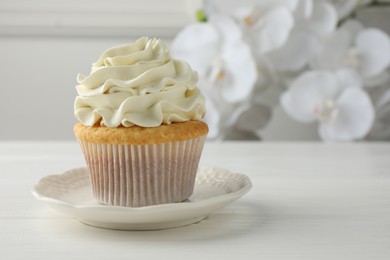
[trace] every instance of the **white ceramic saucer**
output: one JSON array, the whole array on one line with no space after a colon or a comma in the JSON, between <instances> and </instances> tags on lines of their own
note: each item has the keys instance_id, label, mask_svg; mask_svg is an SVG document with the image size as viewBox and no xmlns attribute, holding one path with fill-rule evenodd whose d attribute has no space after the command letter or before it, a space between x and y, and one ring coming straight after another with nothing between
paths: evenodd
<instances>
[{"instance_id":1,"label":"white ceramic saucer","mask_svg":"<svg viewBox=\"0 0 390 260\"><path fill-rule=\"evenodd\" d=\"M233 173L221 168L216 168L202 167L198 171L193 195L186 201L179 203L166 204L137 208L120 207L101 205L94 200L87 168L72 169L59 175L50 175L43 178L34 186L33 193L35 197L57 210L74 217L78 218L81 222L94 226L111 229L132 230L153 230L177 227L187 225L201 221L214 211L220 209L236 200L248 192L251 187L251 183L248 177L244 175Z\"/></svg>"}]
</instances>

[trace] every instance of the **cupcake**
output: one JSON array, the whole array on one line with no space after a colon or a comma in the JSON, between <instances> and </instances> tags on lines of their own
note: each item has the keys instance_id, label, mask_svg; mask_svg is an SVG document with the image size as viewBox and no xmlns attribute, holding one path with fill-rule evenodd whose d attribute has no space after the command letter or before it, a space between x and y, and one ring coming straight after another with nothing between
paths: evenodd
<instances>
[{"instance_id":1,"label":"cupcake","mask_svg":"<svg viewBox=\"0 0 390 260\"><path fill-rule=\"evenodd\" d=\"M87 76L79 74L77 80L79 84L76 87L78 95L75 100L74 112L78 122L74 127L74 132L84 154L90 175L94 197L100 203L113 206L136 207L179 202L188 199L192 194L199 161L208 130L207 125L201 121L205 113L205 99L196 85L198 79L197 74L186 62L171 58L167 47L159 40L144 37L131 44L114 47L104 52L97 62L92 65L91 73Z\"/></svg>"}]
</instances>

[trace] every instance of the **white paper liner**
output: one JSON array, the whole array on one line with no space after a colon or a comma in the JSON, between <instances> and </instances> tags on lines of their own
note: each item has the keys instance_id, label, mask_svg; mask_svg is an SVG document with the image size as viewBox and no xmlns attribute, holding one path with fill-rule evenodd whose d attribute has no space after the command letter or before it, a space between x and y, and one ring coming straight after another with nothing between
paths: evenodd
<instances>
[{"instance_id":1,"label":"white paper liner","mask_svg":"<svg viewBox=\"0 0 390 260\"><path fill-rule=\"evenodd\" d=\"M190 197L193 192L195 178L203 146L206 139L206 135L200 137L181 141L158 144L137 145L125 144L100 144L90 143L78 140L84 153L90 174L94 196L96 200L104 204L116 206L135 207L140 207L158 204L180 202Z\"/></svg>"}]
</instances>

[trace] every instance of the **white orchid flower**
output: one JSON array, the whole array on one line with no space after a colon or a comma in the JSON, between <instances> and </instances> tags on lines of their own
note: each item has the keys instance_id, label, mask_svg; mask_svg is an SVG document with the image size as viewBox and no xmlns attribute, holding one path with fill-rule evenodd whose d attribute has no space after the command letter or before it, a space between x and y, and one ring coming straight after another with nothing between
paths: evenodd
<instances>
[{"instance_id":1,"label":"white orchid flower","mask_svg":"<svg viewBox=\"0 0 390 260\"><path fill-rule=\"evenodd\" d=\"M291 13L287 8L282 6L265 12L255 5L251 7L245 7L238 9L235 15L236 18L240 23L246 35L251 41L253 46L257 53L261 54L269 52L282 46L287 40L290 32L294 24L294 21Z\"/></svg>"},{"instance_id":2,"label":"white orchid flower","mask_svg":"<svg viewBox=\"0 0 390 260\"><path fill-rule=\"evenodd\" d=\"M374 28L362 29L362 26L356 21L351 21L340 28L325 39L322 46L313 57L311 61L312 68L323 70L322 69L335 71L342 68L350 68L355 70L361 75L363 79L368 80L378 76L386 70L390 64L390 39L388 35L382 31Z\"/></svg>"},{"instance_id":3,"label":"white orchid flower","mask_svg":"<svg viewBox=\"0 0 390 260\"><path fill-rule=\"evenodd\" d=\"M298 0L276 0L272 1L260 0L249 0L245 1L227 0L215 0L213 2L217 11L231 15L237 20L254 49L257 53L262 54L278 48L285 43L294 24L292 13L298 2Z\"/></svg>"},{"instance_id":4,"label":"white orchid flower","mask_svg":"<svg viewBox=\"0 0 390 260\"><path fill-rule=\"evenodd\" d=\"M337 23L337 14L334 6L328 3L314 0L300 0L299 4L296 9L294 13L294 17L296 21L296 28L309 32L320 37L327 35L335 30Z\"/></svg>"},{"instance_id":5,"label":"white orchid flower","mask_svg":"<svg viewBox=\"0 0 390 260\"><path fill-rule=\"evenodd\" d=\"M322 139L326 141L350 141L360 139L366 136L373 124L375 114L373 105L368 95L363 89L358 75L353 70L341 70L336 72L316 71L310 71L303 74L293 82L289 89L281 95L281 105L288 115L300 122L319 122L319 134Z\"/></svg>"},{"instance_id":6,"label":"white orchid flower","mask_svg":"<svg viewBox=\"0 0 390 260\"><path fill-rule=\"evenodd\" d=\"M310 0L300 0L299 3L294 12L295 25L284 45L280 48L268 54L269 58L273 64L276 70L283 71L298 71L303 69L308 63L310 59L315 52L320 41L319 40L335 30L337 22L337 16L336 11L332 5L328 3Z\"/></svg>"},{"instance_id":7,"label":"white orchid flower","mask_svg":"<svg viewBox=\"0 0 390 260\"><path fill-rule=\"evenodd\" d=\"M192 24L184 28L176 37L173 41L171 47L171 52L173 57L186 60L199 75L199 81L198 85L206 97L206 103L211 102L214 104L209 104L206 120L211 126L209 138L217 137L226 128L233 124L230 119L232 114L236 109L239 103L245 103L250 97L258 77L257 67L250 48L243 40L241 29L233 19L228 16L220 14L216 14L209 18L208 23L200 23Z\"/></svg>"},{"instance_id":8,"label":"white orchid flower","mask_svg":"<svg viewBox=\"0 0 390 260\"><path fill-rule=\"evenodd\" d=\"M230 18L224 15L216 15L210 18L210 22L193 24L186 27L180 32L172 42L171 50L172 56L188 61L191 66L198 72L200 77L205 85L200 87L206 90L207 93L214 94L214 92L219 92L223 99L230 103L238 102L247 98L252 91L257 79L257 73L256 64L249 47L242 39L242 35L240 30L236 23Z\"/></svg>"}]
</instances>

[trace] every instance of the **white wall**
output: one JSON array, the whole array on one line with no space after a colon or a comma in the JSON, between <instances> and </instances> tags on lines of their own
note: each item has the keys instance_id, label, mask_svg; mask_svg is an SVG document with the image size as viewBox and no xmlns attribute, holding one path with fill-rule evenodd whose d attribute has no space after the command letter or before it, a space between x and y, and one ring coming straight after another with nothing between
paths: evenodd
<instances>
[{"instance_id":1,"label":"white wall","mask_svg":"<svg viewBox=\"0 0 390 260\"><path fill-rule=\"evenodd\" d=\"M74 37L70 38L48 37L1 37L0 42L0 55L2 62L1 77L0 114L1 122L0 139L73 139L72 126L75 121L73 114L73 102L76 95L75 87L76 83L76 77L79 72L89 74L89 69L92 63L99 57L100 53L109 47L125 41L132 41L132 39L100 38L88 38Z\"/></svg>"}]
</instances>

